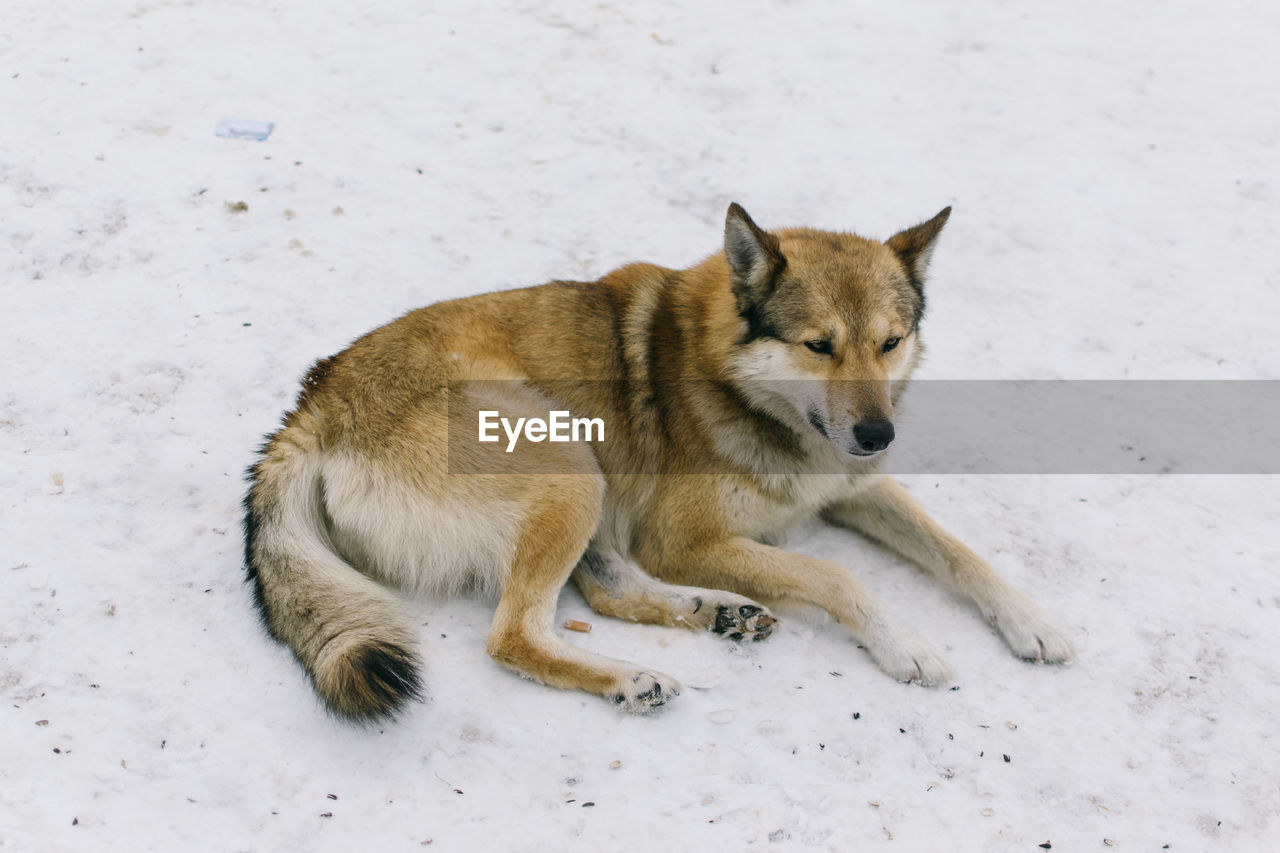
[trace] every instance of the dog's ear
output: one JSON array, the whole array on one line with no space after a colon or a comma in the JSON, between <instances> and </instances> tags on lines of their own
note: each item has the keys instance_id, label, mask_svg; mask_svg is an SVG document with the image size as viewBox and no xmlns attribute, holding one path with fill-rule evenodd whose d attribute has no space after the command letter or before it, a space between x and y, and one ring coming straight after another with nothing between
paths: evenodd
<instances>
[{"instance_id":1,"label":"dog's ear","mask_svg":"<svg viewBox=\"0 0 1280 853\"><path fill-rule=\"evenodd\" d=\"M776 279L786 265L785 257L781 254L779 240L773 235L759 228L740 205L732 202L727 211L725 227L725 252L731 272L731 281L739 313L745 316L771 293Z\"/></svg>"},{"instance_id":2,"label":"dog's ear","mask_svg":"<svg viewBox=\"0 0 1280 853\"><path fill-rule=\"evenodd\" d=\"M886 245L898 256L904 267L911 283L916 290L922 292L925 273L938 235L950 216L951 208L948 206L928 221L907 229L896 234L887 241Z\"/></svg>"}]
</instances>

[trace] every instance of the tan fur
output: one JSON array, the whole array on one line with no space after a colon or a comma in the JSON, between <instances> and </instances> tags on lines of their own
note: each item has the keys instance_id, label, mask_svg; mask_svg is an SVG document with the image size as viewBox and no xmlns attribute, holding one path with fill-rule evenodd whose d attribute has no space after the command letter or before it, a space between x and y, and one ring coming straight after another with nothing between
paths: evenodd
<instances>
[{"instance_id":1,"label":"tan fur","mask_svg":"<svg viewBox=\"0 0 1280 853\"><path fill-rule=\"evenodd\" d=\"M391 714L420 689L412 626L384 585L442 594L473 588L501 592L487 649L501 664L548 684L599 693L636 712L660 707L681 689L672 677L581 650L554 633L556 595L571 574L594 610L619 618L717 631L738 639L768 637L776 621L755 599L805 601L823 605L856 635L883 669L900 680L936 683L948 678L947 665L929 644L891 618L846 567L763 545L813 514L877 538L957 586L997 625L1019 656L1061 662L1073 654L1066 634L979 558L934 523L900 486L876 472L898 397L922 351L918 338L925 265L948 211L883 243L851 235L800 229L765 233L735 204L726 219L726 250L683 272L635 263L592 283L561 282L432 305L374 331L311 370L295 409L263 448L246 502L246 560L266 626L297 655L331 710L359 721ZM511 453L475 441L478 410L499 410L506 416L545 416L551 407L604 420L608 439L599 444L521 444Z\"/></svg>"}]
</instances>

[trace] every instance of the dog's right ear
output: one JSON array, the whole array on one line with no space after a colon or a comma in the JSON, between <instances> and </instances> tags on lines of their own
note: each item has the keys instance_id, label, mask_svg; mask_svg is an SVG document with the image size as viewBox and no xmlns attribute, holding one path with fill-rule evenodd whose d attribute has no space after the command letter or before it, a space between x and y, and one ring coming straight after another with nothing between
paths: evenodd
<instances>
[{"instance_id":1,"label":"dog's right ear","mask_svg":"<svg viewBox=\"0 0 1280 853\"><path fill-rule=\"evenodd\" d=\"M773 235L759 228L740 205L731 202L727 212L725 227L725 252L731 272L731 282L739 313L745 317L771 293L777 278L786 265L786 258L781 254L779 240Z\"/></svg>"}]
</instances>

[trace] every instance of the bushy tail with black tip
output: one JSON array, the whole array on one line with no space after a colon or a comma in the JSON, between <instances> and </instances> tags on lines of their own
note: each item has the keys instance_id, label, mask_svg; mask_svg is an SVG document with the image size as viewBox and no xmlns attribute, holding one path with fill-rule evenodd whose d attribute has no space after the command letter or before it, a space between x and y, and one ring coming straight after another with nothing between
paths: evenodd
<instances>
[{"instance_id":1,"label":"bushy tail with black tip","mask_svg":"<svg viewBox=\"0 0 1280 853\"><path fill-rule=\"evenodd\" d=\"M249 470L250 488L244 502L245 566L264 625L272 636L290 648L309 675L317 692L332 713L355 722L371 722L394 716L409 700L421 698L420 662L413 650L413 631L402 605L392 592L359 572L335 552L327 532L320 458L295 431L287 427L267 440L260 460Z\"/></svg>"}]
</instances>

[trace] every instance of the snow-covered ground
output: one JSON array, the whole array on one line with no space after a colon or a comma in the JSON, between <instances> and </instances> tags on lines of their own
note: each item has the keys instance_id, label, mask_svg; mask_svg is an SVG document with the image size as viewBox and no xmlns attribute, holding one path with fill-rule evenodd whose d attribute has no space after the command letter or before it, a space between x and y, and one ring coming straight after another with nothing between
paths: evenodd
<instances>
[{"instance_id":1,"label":"snow-covered ground","mask_svg":"<svg viewBox=\"0 0 1280 853\"><path fill-rule=\"evenodd\" d=\"M291 657L260 631L240 571L240 475L311 361L410 308L446 297L569 277L592 278L630 259L682 267L716 250L726 203L739 200L764 227L803 223L884 237L954 204L932 271L926 378L1280 378L1280 107L1280 7L1262 0L1036 4L1007 2L422 3L411 0L154 1L6 0L0 8L0 711L0 850L1028 850L1265 850L1280 832L1280 543L1280 479L1263 477L964 476L904 478L934 514L1070 627L1080 655L1069 669L1019 663L971 608L883 549L817 526L798 531L790 547L847 562L903 617L945 650L958 676L951 690L898 685L879 672L842 629L812 612L790 609L770 641L741 648L718 638L598 618L568 589L560 612L595 624L576 644L659 668L696 687L655 718L627 718L596 698L544 688L501 671L483 652L491 602L416 602L431 699L383 729L357 730L327 718ZM276 122L265 143L215 137L223 116Z\"/></svg>"}]
</instances>

